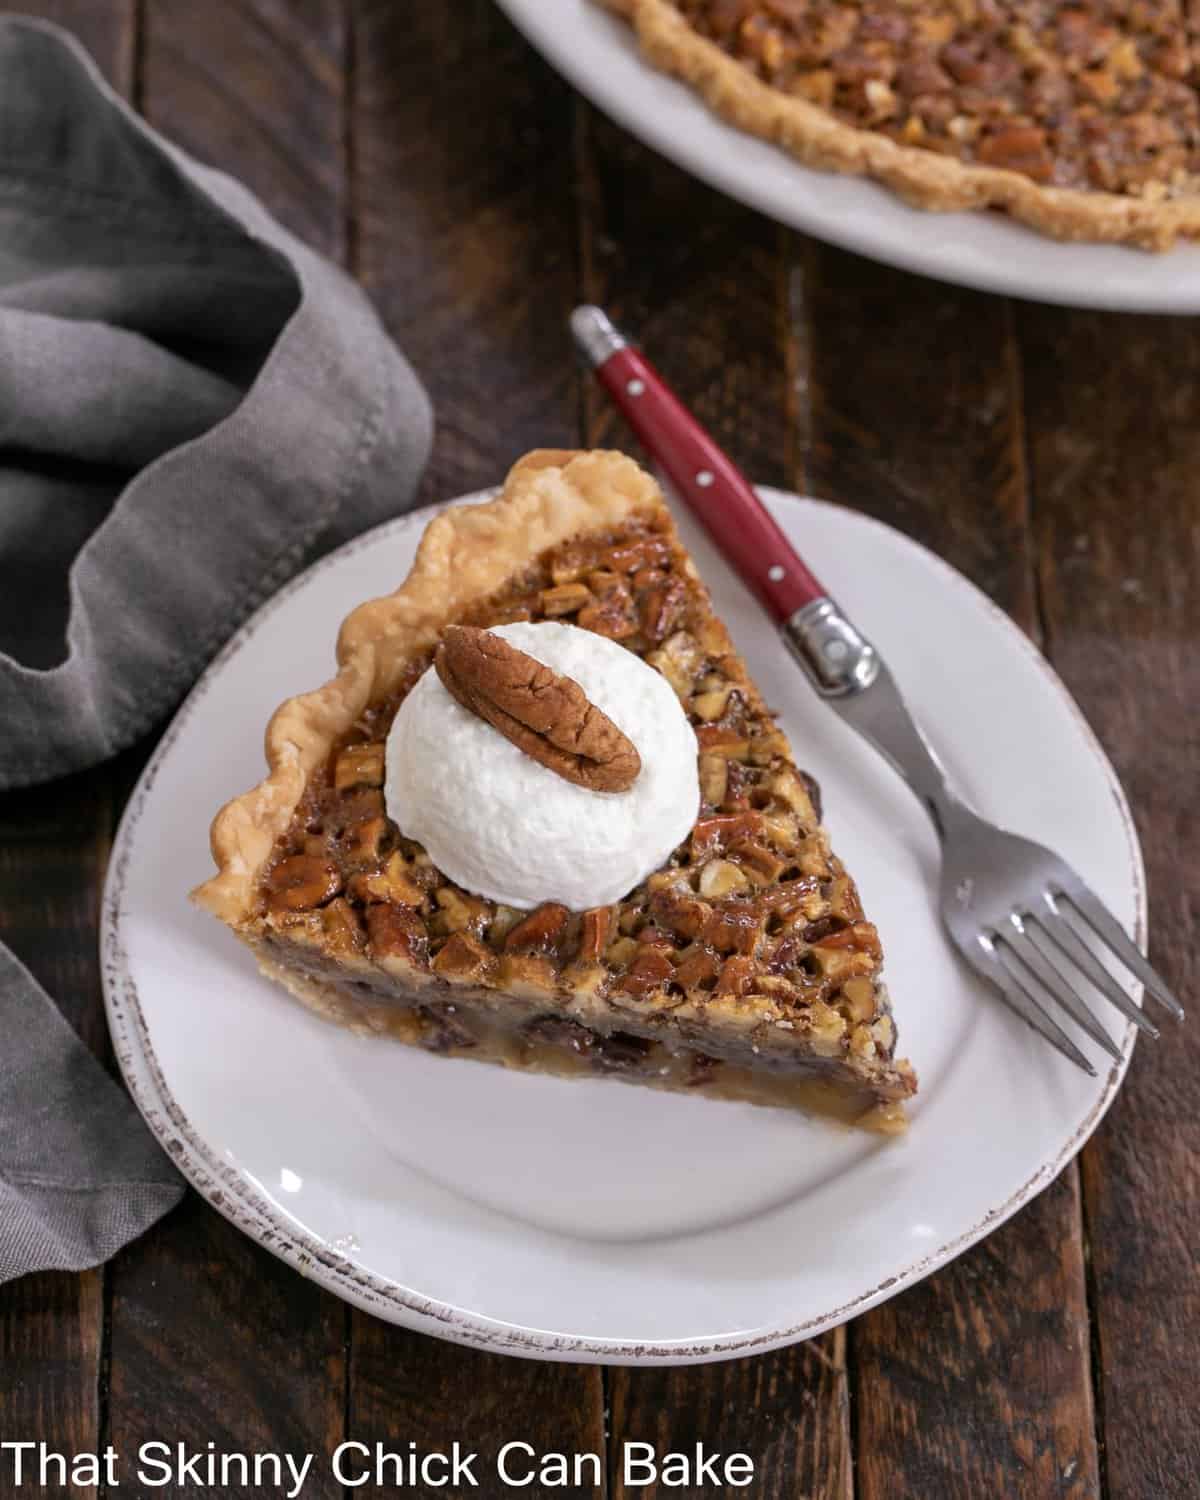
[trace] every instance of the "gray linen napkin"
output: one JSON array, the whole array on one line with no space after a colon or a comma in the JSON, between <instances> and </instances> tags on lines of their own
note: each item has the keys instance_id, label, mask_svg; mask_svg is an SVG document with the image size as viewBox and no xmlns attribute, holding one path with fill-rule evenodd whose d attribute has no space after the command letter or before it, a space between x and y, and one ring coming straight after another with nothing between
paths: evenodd
<instances>
[{"instance_id":1,"label":"gray linen napkin","mask_svg":"<svg viewBox=\"0 0 1200 1500\"><path fill-rule=\"evenodd\" d=\"M424 393L355 284L281 228L241 185L187 157L134 117L67 34L26 18L0 17L0 789L43 781L109 757L161 718L246 615L309 558L411 504L429 446L431 419ZM91 1266L149 1225L179 1194L178 1180L125 1098L88 1054L25 969L0 947L0 1280L40 1267Z\"/></svg>"}]
</instances>

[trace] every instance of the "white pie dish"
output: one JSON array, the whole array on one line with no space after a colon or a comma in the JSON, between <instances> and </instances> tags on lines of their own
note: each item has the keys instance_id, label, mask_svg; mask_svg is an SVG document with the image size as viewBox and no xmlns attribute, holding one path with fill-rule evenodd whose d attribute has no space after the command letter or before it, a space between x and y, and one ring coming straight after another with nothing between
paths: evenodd
<instances>
[{"instance_id":1,"label":"white pie dish","mask_svg":"<svg viewBox=\"0 0 1200 1500\"><path fill-rule=\"evenodd\" d=\"M889 190L869 180L809 169L779 148L726 124L690 88L644 62L629 24L591 0L497 0L503 10L546 59L601 110L655 150L720 191L784 223L829 242L910 271L981 290L1073 306L1126 311L1189 314L1200 312L1200 243L1181 242L1169 252L1155 253L1119 246L1055 241L994 212L933 213L910 207Z\"/></svg>"},{"instance_id":2,"label":"white pie dish","mask_svg":"<svg viewBox=\"0 0 1200 1500\"><path fill-rule=\"evenodd\" d=\"M274 704L328 676L337 624L352 606L402 580L428 512L392 522L329 557L274 598L226 648L180 711L131 798L110 863L102 934L106 998L117 1056L139 1107L191 1182L239 1227L334 1292L390 1320L466 1343L538 1357L660 1363L727 1357L808 1337L894 1294L976 1241L1047 1184L1084 1142L1116 1092L1133 1044L1127 1030L1122 1064L1091 1080L1070 1066L978 987L942 939L935 914L935 836L908 790L814 696L751 598L683 517L682 532L768 701L779 709L800 761L823 785L827 822L884 940L901 1044L922 1078L907 1137L889 1142L777 1111L675 1096L604 1080L567 1082L441 1058L343 1032L314 1018L256 973L251 956L216 921L188 905L186 891L209 873L207 830L212 811L261 775L261 731ZM984 813L1061 851L1140 940L1145 920L1141 856L1117 778L1065 691L1023 635L961 576L899 533L841 508L764 491L781 524L885 654L957 781Z\"/></svg>"}]
</instances>

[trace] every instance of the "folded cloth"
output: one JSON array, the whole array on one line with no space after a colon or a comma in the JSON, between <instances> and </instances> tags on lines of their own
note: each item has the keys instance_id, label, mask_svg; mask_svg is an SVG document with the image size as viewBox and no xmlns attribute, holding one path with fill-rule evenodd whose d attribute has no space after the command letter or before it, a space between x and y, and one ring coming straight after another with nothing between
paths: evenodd
<instances>
[{"instance_id":1,"label":"folded cloth","mask_svg":"<svg viewBox=\"0 0 1200 1500\"><path fill-rule=\"evenodd\" d=\"M428 449L432 419L423 391L354 282L287 233L238 183L193 161L133 116L65 32L11 16L0 23L0 789L46 780L113 755L159 719L251 609L314 555L411 505ZM90 1265L152 1221L171 1196L149 1168L141 1127L20 965L0 954L0 1278L41 1265ZM55 1170L47 1173L29 1153L41 1134ZM32 1132L34 1106L62 1126Z\"/></svg>"},{"instance_id":2,"label":"folded cloth","mask_svg":"<svg viewBox=\"0 0 1200 1500\"><path fill-rule=\"evenodd\" d=\"M184 1189L173 1165L143 1125L127 1094L105 1073L23 966L0 944L0 1020L6 1040L0 1051L0 1283L35 1269L77 1270L100 1264L177 1203Z\"/></svg>"}]
</instances>

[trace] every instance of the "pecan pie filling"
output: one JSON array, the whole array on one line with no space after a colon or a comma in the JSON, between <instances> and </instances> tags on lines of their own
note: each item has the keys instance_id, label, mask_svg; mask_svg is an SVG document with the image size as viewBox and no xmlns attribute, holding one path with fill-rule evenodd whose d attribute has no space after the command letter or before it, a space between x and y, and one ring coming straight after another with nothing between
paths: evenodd
<instances>
[{"instance_id":1,"label":"pecan pie filling","mask_svg":"<svg viewBox=\"0 0 1200 1500\"><path fill-rule=\"evenodd\" d=\"M892 1062L896 1036L882 984L880 943L821 827L815 786L790 761L787 744L758 695L662 511L552 548L456 624L485 628L517 621L561 620L618 641L660 672L675 691L697 735L702 806L690 835L660 868L617 904L574 913L552 901L525 912L474 895L446 880L424 849L390 819L384 803L385 742L398 706L433 660L436 647L413 657L395 694L368 707L308 784L287 834L278 839L258 887L260 948L280 969L335 990L357 1025L431 1048L555 1071L615 1073L721 1095L789 1103L800 1079L859 1081L849 1114L875 1108L882 1126L897 1123L891 1104L914 1092L909 1065Z\"/></svg>"},{"instance_id":2,"label":"pecan pie filling","mask_svg":"<svg viewBox=\"0 0 1200 1500\"><path fill-rule=\"evenodd\" d=\"M774 88L816 104L849 125L976 164L1013 170L1041 185L1102 191L1154 200L1195 192L1200 161L1200 117L1187 24L1180 0L1077 0L1067 5L1044 0L877 0L844 4L836 0L674 0L687 22Z\"/></svg>"}]
</instances>

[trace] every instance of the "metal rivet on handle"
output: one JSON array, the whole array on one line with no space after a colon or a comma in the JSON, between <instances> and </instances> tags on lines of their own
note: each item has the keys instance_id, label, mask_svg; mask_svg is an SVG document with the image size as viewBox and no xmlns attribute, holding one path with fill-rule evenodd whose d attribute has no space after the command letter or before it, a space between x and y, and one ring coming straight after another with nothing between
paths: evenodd
<instances>
[{"instance_id":1,"label":"metal rivet on handle","mask_svg":"<svg viewBox=\"0 0 1200 1500\"><path fill-rule=\"evenodd\" d=\"M785 570L782 565L774 564L768 570L768 579L773 582L779 582L783 580L785 576Z\"/></svg>"},{"instance_id":2,"label":"metal rivet on handle","mask_svg":"<svg viewBox=\"0 0 1200 1500\"><path fill-rule=\"evenodd\" d=\"M645 389L645 384L640 378L633 378L627 382L626 389L627 393L633 397L638 397L644 393Z\"/></svg>"},{"instance_id":3,"label":"metal rivet on handle","mask_svg":"<svg viewBox=\"0 0 1200 1500\"><path fill-rule=\"evenodd\" d=\"M827 658L833 661L841 661L846 657L848 649L847 644L843 639L835 638L825 642L824 651Z\"/></svg>"},{"instance_id":4,"label":"metal rivet on handle","mask_svg":"<svg viewBox=\"0 0 1200 1500\"><path fill-rule=\"evenodd\" d=\"M700 470L695 477L695 481L699 486L707 488L714 483L714 476L712 472L707 470Z\"/></svg>"}]
</instances>

